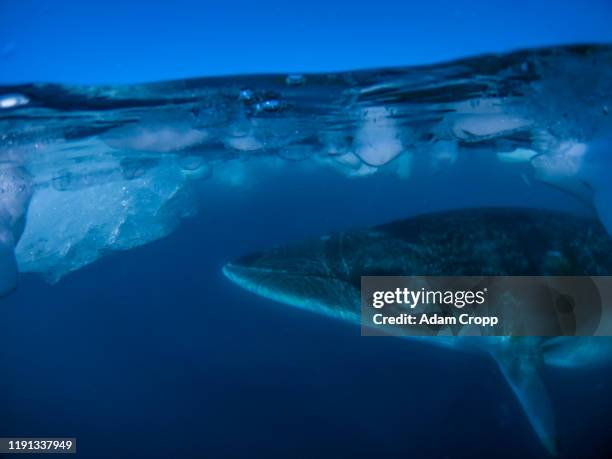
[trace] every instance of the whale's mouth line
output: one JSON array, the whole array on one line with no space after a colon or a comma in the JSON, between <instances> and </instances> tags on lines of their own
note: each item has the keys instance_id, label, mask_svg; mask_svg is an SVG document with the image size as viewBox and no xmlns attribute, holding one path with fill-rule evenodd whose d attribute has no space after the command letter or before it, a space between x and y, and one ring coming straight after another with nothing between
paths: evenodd
<instances>
[{"instance_id":1,"label":"whale's mouth line","mask_svg":"<svg viewBox=\"0 0 612 459\"><path fill-rule=\"evenodd\" d=\"M241 278L236 272L232 272L232 270L261 274L265 274L283 276L290 276L298 278L312 278L324 281L332 280L349 284L351 283L346 279L331 275L313 274L295 271L281 270L273 268L243 266L228 262L222 267L222 271L226 277L237 283L235 279L239 279Z\"/></svg>"},{"instance_id":2,"label":"whale's mouth line","mask_svg":"<svg viewBox=\"0 0 612 459\"><path fill-rule=\"evenodd\" d=\"M229 280L247 291L259 296L263 297L281 304L289 304L301 309L325 315L333 316L337 318L356 323L359 323L359 316L358 307L356 311L346 310L342 310L334 307L324 300L311 296L305 292L297 292L285 293L281 289L271 286L265 282L260 282L231 270L231 263L227 263L222 269L223 273ZM306 276L302 274L285 274L298 278L315 278L322 282L328 282L334 280L350 285L349 283L343 280L327 276ZM275 270L263 268L264 271L269 273L276 272ZM251 268L245 267L244 270L257 270L257 268Z\"/></svg>"}]
</instances>

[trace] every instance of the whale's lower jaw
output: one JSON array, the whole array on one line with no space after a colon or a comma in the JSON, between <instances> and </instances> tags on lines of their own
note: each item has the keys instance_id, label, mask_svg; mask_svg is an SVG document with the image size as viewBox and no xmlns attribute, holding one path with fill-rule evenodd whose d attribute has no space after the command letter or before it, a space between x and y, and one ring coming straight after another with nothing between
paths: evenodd
<instances>
[{"instance_id":1,"label":"whale's lower jaw","mask_svg":"<svg viewBox=\"0 0 612 459\"><path fill-rule=\"evenodd\" d=\"M349 292L352 288L339 280L324 278L313 277L305 279L303 275L271 270L264 270L240 265L236 263L227 263L222 269L224 274L228 279L242 288L257 295L276 302L330 317L358 324L360 323L359 298L359 292ZM343 307L339 307L336 303L339 299L347 296L352 297ZM326 293L330 293L330 298L325 298ZM286 288L291 285L295 286L292 288ZM283 288L279 288L282 283Z\"/></svg>"}]
</instances>

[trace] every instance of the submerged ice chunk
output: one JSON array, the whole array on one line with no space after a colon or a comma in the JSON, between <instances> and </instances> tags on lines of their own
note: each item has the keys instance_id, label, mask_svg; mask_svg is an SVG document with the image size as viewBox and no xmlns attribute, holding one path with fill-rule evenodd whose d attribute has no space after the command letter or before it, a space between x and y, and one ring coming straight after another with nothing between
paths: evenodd
<instances>
[{"instance_id":1,"label":"submerged ice chunk","mask_svg":"<svg viewBox=\"0 0 612 459\"><path fill-rule=\"evenodd\" d=\"M392 160L402 152L402 143L399 137L400 133L395 121L391 118L391 113L388 108L379 106L365 108L363 111L363 120L360 125L355 134L355 153L362 161L371 166L381 166Z\"/></svg>"},{"instance_id":2,"label":"submerged ice chunk","mask_svg":"<svg viewBox=\"0 0 612 459\"><path fill-rule=\"evenodd\" d=\"M11 165L0 165L0 296L7 294L15 288L17 281L17 265L15 257L15 246L19 241L24 229L26 214L31 195L31 178L22 168Z\"/></svg>"},{"instance_id":3,"label":"submerged ice chunk","mask_svg":"<svg viewBox=\"0 0 612 459\"><path fill-rule=\"evenodd\" d=\"M553 183L559 182L568 178L577 178L583 170L582 168L587 148L587 144L568 141L563 141L554 150L537 156L533 158L532 164L537 173L538 178Z\"/></svg>"},{"instance_id":4,"label":"submerged ice chunk","mask_svg":"<svg viewBox=\"0 0 612 459\"><path fill-rule=\"evenodd\" d=\"M478 115L465 115L457 118L453 126L453 133L458 139L469 140L476 138L482 138L499 136L521 129L527 128L530 124L529 120L525 119L521 117L503 114L482 114Z\"/></svg>"},{"instance_id":5,"label":"submerged ice chunk","mask_svg":"<svg viewBox=\"0 0 612 459\"><path fill-rule=\"evenodd\" d=\"M598 139L588 143L572 141L562 141L549 151L533 158L531 162L535 170L536 178L572 194L587 203L592 203L601 221L612 237L612 183L610 176L612 140L608 139Z\"/></svg>"},{"instance_id":6,"label":"submerged ice chunk","mask_svg":"<svg viewBox=\"0 0 612 459\"><path fill-rule=\"evenodd\" d=\"M241 152L253 152L264 149L265 144L256 137L255 132L256 132L254 127L249 121L242 121L234 124L230 126L226 135L223 140L224 145L228 148Z\"/></svg>"},{"instance_id":7,"label":"submerged ice chunk","mask_svg":"<svg viewBox=\"0 0 612 459\"><path fill-rule=\"evenodd\" d=\"M497 156L500 161L510 163L519 163L528 162L536 156L537 152L533 150L529 149L522 148L518 148L510 152L498 152Z\"/></svg>"},{"instance_id":8,"label":"submerged ice chunk","mask_svg":"<svg viewBox=\"0 0 612 459\"><path fill-rule=\"evenodd\" d=\"M176 151L204 142L208 136L208 132L199 129L195 129L187 125L165 125L140 123L136 125L129 125L112 130L104 136L105 141L110 147L122 150L126 149L130 150L156 152L167 152Z\"/></svg>"},{"instance_id":9,"label":"submerged ice chunk","mask_svg":"<svg viewBox=\"0 0 612 459\"><path fill-rule=\"evenodd\" d=\"M50 282L55 282L68 273L92 262L112 250L125 250L155 240L168 234L182 218L194 213L194 207L185 188L187 179L176 161L168 158L138 177L131 180L101 182L85 188L57 190L51 187L40 189L33 195L28 213L28 223L15 252L20 271L42 273Z\"/></svg>"},{"instance_id":10,"label":"submerged ice chunk","mask_svg":"<svg viewBox=\"0 0 612 459\"><path fill-rule=\"evenodd\" d=\"M449 166L455 163L458 157L458 146L456 141L452 140L440 140L432 146L429 152L434 168L445 166Z\"/></svg>"}]
</instances>

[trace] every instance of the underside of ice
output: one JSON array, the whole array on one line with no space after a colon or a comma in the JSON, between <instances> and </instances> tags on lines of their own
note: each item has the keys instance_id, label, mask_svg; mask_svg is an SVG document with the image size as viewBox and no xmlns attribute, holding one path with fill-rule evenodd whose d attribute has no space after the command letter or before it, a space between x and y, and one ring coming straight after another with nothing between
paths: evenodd
<instances>
[{"instance_id":1,"label":"underside of ice","mask_svg":"<svg viewBox=\"0 0 612 459\"><path fill-rule=\"evenodd\" d=\"M40 273L52 282L112 251L129 249L163 237L175 228L180 219L194 214L209 197L197 185L212 178L219 186L246 188L255 174L254 163L285 170L334 170L347 179L368 182L372 176L382 174L408 181L429 174L434 181L441 170L457 167L482 167L483 152L500 168L510 168L530 180L543 182L579 199L585 206L594 209L612 234L611 182L609 178L612 131L612 48L605 46L572 46L522 51L505 55L482 56L438 65L328 74L251 76L186 80L127 86L82 87L41 84L0 87L0 278L0 290L11 290L16 259L19 271Z\"/></svg>"},{"instance_id":2,"label":"underside of ice","mask_svg":"<svg viewBox=\"0 0 612 459\"><path fill-rule=\"evenodd\" d=\"M107 180L87 182L85 186L76 177L72 183L67 180L64 187L47 186L34 193L30 202L26 227L16 248L16 254L21 272L41 272L49 281L56 281L67 273L94 261L110 250L125 250L155 240L168 234L176 225L179 219L190 215L195 211L186 189L187 178L175 160L165 159L133 178L119 177L114 181L106 174ZM117 163L114 171L121 175L123 171Z\"/></svg>"}]
</instances>

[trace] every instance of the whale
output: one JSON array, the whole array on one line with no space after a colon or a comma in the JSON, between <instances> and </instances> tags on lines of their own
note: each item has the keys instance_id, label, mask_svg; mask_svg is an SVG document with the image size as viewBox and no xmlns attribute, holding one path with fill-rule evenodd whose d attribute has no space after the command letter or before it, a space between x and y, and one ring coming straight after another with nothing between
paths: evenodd
<instances>
[{"instance_id":1,"label":"whale","mask_svg":"<svg viewBox=\"0 0 612 459\"><path fill-rule=\"evenodd\" d=\"M612 239L599 219L543 209L509 208L479 208L454 210L421 215L373 227L323 235L245 255L224 265L223 272L229 280L250 292L280 303L360 325L360 276L467 276L478 275L501 276L604 276L612 274ZM509 385L542 446L553 456L559 453L559 443L553 403L549 395L544 370L546 366L571 369L612 365L612 338L605 336L516 337L512 336L402 336L408 342L416 340L450 350L492 357Z\"/></svg>"}]
</instances>

